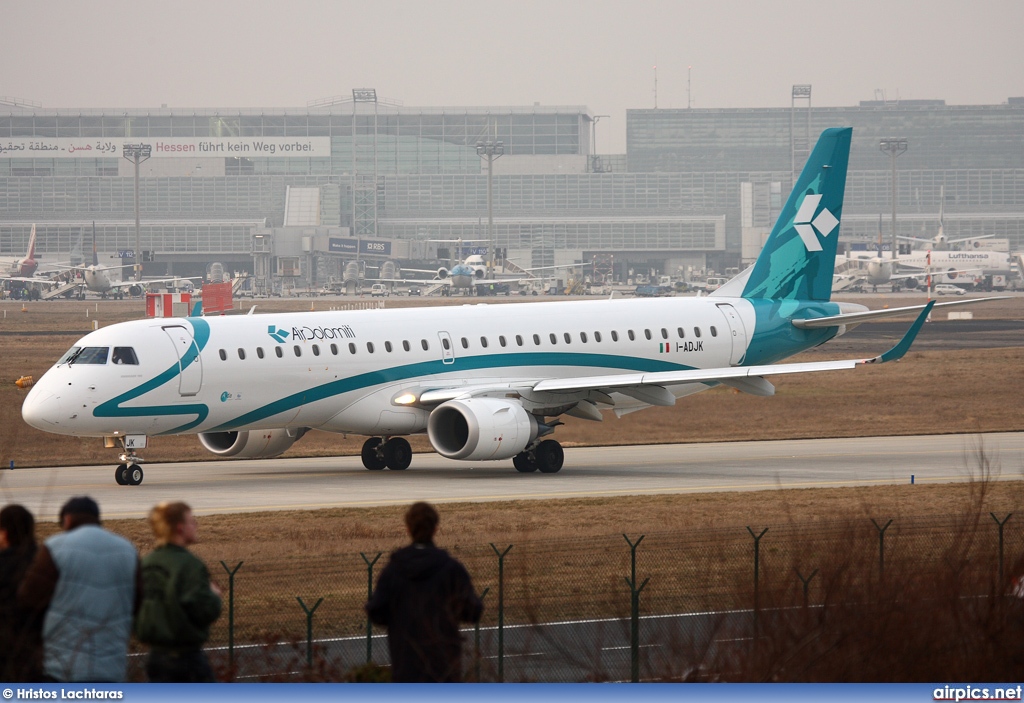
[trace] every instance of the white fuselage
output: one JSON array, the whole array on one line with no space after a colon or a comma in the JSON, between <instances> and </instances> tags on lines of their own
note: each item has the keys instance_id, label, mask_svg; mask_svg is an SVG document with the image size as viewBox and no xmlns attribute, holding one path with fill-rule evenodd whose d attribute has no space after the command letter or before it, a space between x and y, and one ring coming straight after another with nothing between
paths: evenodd
<instances>
[{"instance_id":1,"label":"white fuselage","mask_svg":"<svg viewBox=\"0 0 1024 703\"><path fill-rule=\"evenodd\" d=\"M517 381L630 372L722 367L741 363L754 328L754 308L744 299L672 298L657 300L624 300L360 311L307 312L201 318L148 319L118 324L93 332L76 343L76 348L133 349L138 364L59 362L31 389L22 414L31 425L54 433L93 436L304 427L362 434L408 434L424 431L429 411L394 403L403 390L462 384L509 384L509 397L521 395L524 407L553 408L573 399L516 388ZM615 410L646 405L634 397L613 393ZM678 397L709 388L705 383L674 386L671 392ZM195 362L188 357L194 339L201 349ZM731 320L721 305L731 306Z\"/></svg>"}]
</instances>

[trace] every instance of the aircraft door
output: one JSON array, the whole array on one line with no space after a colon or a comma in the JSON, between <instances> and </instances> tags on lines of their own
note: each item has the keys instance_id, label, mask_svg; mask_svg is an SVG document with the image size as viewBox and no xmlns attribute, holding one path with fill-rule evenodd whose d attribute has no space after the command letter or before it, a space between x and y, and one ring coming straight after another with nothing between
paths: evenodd
<instances>
[{"instance_id":1,"label":"aircraft door","mask_svg":"<svg viewBox=\"0 0 1024 703\"><path fill-rule=\"evenodd\" d=\"M722 313L726 320L730 331L731 349L730 364L735 366L740 364L745 356L747 344L747 335L743 323L734 307L730 304L724 303L718 303L717 306Z\"/></svg>"},{"instance_id":2,"label":"aircraft door","mask_svg":"<svg viewBox=\"0 0 1024 703\"><path fill-rule=\"evenodd\" d=\"M454 347L449 333L443 331L438 333L441 346L442 356L442 360L444 364L453 364L455 360L454 351Z\"/></svg>"},{"instance_id":3,"label":"aircraft door","mask_svg":"<svg viewBox=\"0 0 1024 703\"><path fill-rule=\"evenodd\" d=\"M176 325L162 328L169 338L173 345L179 361L179 393L183 396L194 396L198 394L202 383L202 366L198 348L189 331L184 326Z\"/></svg>"}]
</instances>

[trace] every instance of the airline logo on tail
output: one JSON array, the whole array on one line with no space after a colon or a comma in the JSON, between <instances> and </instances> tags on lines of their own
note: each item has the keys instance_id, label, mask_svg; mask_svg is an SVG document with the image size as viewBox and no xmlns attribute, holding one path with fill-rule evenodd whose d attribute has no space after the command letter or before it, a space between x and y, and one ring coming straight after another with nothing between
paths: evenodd
<instances>
[{"instance_id":1,"label":"airline logo on tail","mask_svg":"<svg viewBox=\"0 0 1024 703\"><path fill-rule=\"evenodd\" d=\"M825 207L814 216L820 202L823 196L819 194L809 194L803 200L794 219L794 226L804 245L808 251L822 251L822 246L817 236L826 237L839 225L839 220Z\"/></svg>"}]
</instances>

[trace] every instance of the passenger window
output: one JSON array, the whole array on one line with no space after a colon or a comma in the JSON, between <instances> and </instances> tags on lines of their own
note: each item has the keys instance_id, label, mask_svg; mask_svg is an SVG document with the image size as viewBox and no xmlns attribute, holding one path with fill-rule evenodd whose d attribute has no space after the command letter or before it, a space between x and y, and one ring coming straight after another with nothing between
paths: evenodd
<instances>
[{"instance_id":1,"label":"passenger window","mask_svg":"<svg viewBox=\"0 0 1024 703\"><path fill-rule=\"evenodd\" d=\"M385 349L388 353L392 352L392 345L390 341L386 341L385 344Z\"/></svg>"},{"instance_id":2,"label":"passenger window","mask_svg":"<svg viewBox=\"0 0 1024 703\"><path fill-rule=\"evenodd\" d=\"M356 354L357 349L355 344L350 342L348 346L349 346L349 350L352 355Z\"/></svg>"},{"instance_id":3,"label":"passenger window","mask_svg":"<svg viewBox=\"0 0 1024 703\"><path fill-rule=\"evenodd\" d=\"M245 351L243 348L238 348L237 353L238 351L238 356L240 360L245 360L246 356Z\"/></svg>"},{"instance_id":4,"label":"passenger window","mask_svg":"<svg viewBox=\"0 0 1024 703\"><path fill-rule=\"evenodd\" d=\"M283 352L282 347L278 346L276 347L275 348L275 352L278 358L283 358Z\"/></svg>"},{"instance_id":5,"label":"passenger window","mask_svg":"<svg viewBox=\"0 0 1024 703\"><path fill-rule=\"evenodd\" d=\"M336 344L332 343L330 346L331 354L337 356L338 354L338 348Z\"/></svg>"},{"instance_id":6,"label":"passenger window","mask_svg":"<svg viewBox=\"0 0 1024 703\"><path fill-rule=\"evenodd\" d=\"M428 351L429 349L429 344L427 340L422 338L421 342L421 346L424 351Z\"/></svg>"},{"instance_id":7,"label":"passenger window","mask_svg":"<svg viewBox=\"0 0 1024 703\"><path fill-rule=\"evenodd\" d=\"M568 344L572 341L570 333L567 332L562 334L564 338L566 343Z\"/></svg>"},{"instance_id":8,"label":"passenger window","mask_svg":"<svg viewBox=\"0 0 1024 703\"><path fill-rule=\"evenodd\" d=\"M319 356L320 354L320 350L318 345L313 343L312 348L312 349L314 356Z\"/></svg>"},{"instance_id":9,"label":"passenger window","mask_svg":"<svg viewBox=\"0 0 1024 703\"><path fill-rule=\"evenodd\" d=\"M372 342L367 342L367 349L370 354L374 353L374 346Z\"/></svg>"},{"instance_id":10,"label":"passenger window","mask_svg":"<svg viewBox=\"0 0 1024 703\"><path fill-rule=\"evenodd\" d=\"M594 338L597 343L599 343L602 341L602 337L600 332L595 330L594 334Z\"/></svg>"},{"instance_id":11,"label":"passenger window","mask_svg":"<svg viewBox=\"0 0 1024 703\"><path fill-rule=\"evenodd\" d=\"M224 349L220 349L219 351L219 355L222 361L226 361L227 357L227 353Z\"/></svg>"},{"instance_id":12,"label":"passenger window","mask_svg":"<svg viewBox=\"0 0 1024 703\"><path fill-rule=\"evenodd\" d=\"M650 330L645 328L644 332L647 340L651 340L652 339L652 335Z\"/></svg>"},{"instance_id":13,"label":"passenger window","mask_svg":"<svg viewBox=\"0 0 1024 703\"><path fill-rule=\"evenodd\" d=\"M717 337L717 330L716 326L711 326L710 328L711 336L713 337Z\"/></svg>"},{"instance_id":14,"label":"passenger window","mask_svg":"<svg viewBox=\"0 0 1024 703\"><path fill-rule=\"evenodd\" d=\"M257 347L256 350L257 356L260 360L264 358L264 351L261 347Z\"/></svg>"},{"instance_id":15,"label":"passenger window","mask_svg":"<svg viewBox=\"0 0 1024 703\"><path fill-rule=\"evenodd\" d=\"M501 347L506 347L507 345L506 339L503 335L499 335L499 343Z\"/></svg>"},{"instance_id":16,"label":"passenger window","mask_svg":"<svg viewBox=\"0 0 1024 703\"><path fill-rule=\"evenodd\" d=\"M557 344L557 337L555 333L550 333L549 336L550 341L553 345Z\"/></svg>"},{"instance_id":17,"label":"passenger window","mask_svg":"<svg viewBox=\"0 0 1024 703\"><path fill-rule=\"evenodd\" d=\"M635 336L633 330L628 330L627 333L628 337L630 341L635 341Z\"/></svg>"},{"instance_id":18,"label":"passenger window","mask_svg":"<svg viewBox=\"0 0 1024 703\"><path fill-rule=\"evenodd\" d=\"M294 345L293 349L296 357L301 357L302 353L302 348L298 345Z\"/></svg>"},{"instance_id":19,"label":"passenger window","mask_svg":"<svg viewBox=\"0 0 1024 703\"><path fill-rule=\"evenodd\" d=\"M680 339L686 338L685 337L685 335L684 331L682 327L678 327L677 330L677 334Z\"/></svg>"},{"instance_id":20,"label":"passenger window","mask_svg":"<svg viewBox=\"0 0 1024 703\"><path fill-rule=\"evenodd\" d=\"M613 341L614 342L615 342L619 341L618 332L613 330L611 333L611 337Z\"/></svg>"},{"instance_id":21,"label":"passenger window","mask_svg":"<svg viewBox=\"0 0 1024 703\"><path fill-rule=\"evenodd\" d=\"M662 327L661 331L662 337L667 340L669 338L669 334L667 329Z\"/></svg>"},{"instance_id":22,"label":"passenger window","mask_svg":"<svg viewBox=\"0 0 1024 703\"><path fill-rule=\"evenodd\" d=\"M535 334L534 333L533 338L535 345L540 346L541 342L539 335Z\"/></svg>"},{"instance_id":23,"label":"passenger window","mask_svg":"<svg viewBox=\"0 0 1024 703\"><path fill-rule=\"evenodd\" d=\"M403 340L403 343L402 341L404 351L408 352L412 349L408 340Z\"/></svg>"},{"instance_id":24,"label":"passenger window","mask_svg":"<svg viewBox=\"0 0 1024 703\"><path fill-rule=\"evenodd\" d=\"M450 344L448 338L444 337L446 338L442 338L442 343L443 347L446 351L450 349Z\"/></svg>"},{"instance_id":25,"label":"passenger window","mask_svg":"<svg viewBox=\"0 0 1024 703\"><path fill-rule=\"evenodd\" d=\"M461 343L464 349L468 349L469 348L469 344L468 339L463 337L462 339L461 337Z\"/></svg>"},{"instance_id":26,"label":"passenger window","mask_svg":"<svg viewBox=\"0 0 1024 703\"><path fill-rule=\"evenodd\" d=\"M694 329L694 333L695 337L700 338L701 334L700 328L699 327L695 327Z\"/></svg>"},{"instance_id":27,"label":"passenger window","mask_svg":"<svg viewBox=\"0 0 1024 703\"><path fill-rule=\"evenodd\" d=\"M113 351L111 359L113 364L137 365L139 363L133 348L129 347L113 347Z\"/></svg>"},{"instance_id":28,"label":"passenger window","mask_svg":"<svg viewBox=\"0 0 1024 703\"><path fill-rule=\"evenodd\" d=\"M486 349L488 345L487 338L483 336L480 339L481 346Z\"/></svg>"},{"instance_id":29,"label":"passenger window","mask_svg":"<svg viewBox=\"0 0 1024 703\"><path fill-rule=\"evenodd\" d=\"M581 332L580 335L581 340L583 343L587 343L587 336L585 332Z\"/></svg>"},{"instance_id":30,"label":"passenger window","mask_svg":"<svg viewBox=\"0 0 1024 703\"><path fill-rule=\"evenodd\" d=\"M522 347L524 343L524 341L521 335L516 335L515 339L518 346Z\"/></svg>"}]
</instances>

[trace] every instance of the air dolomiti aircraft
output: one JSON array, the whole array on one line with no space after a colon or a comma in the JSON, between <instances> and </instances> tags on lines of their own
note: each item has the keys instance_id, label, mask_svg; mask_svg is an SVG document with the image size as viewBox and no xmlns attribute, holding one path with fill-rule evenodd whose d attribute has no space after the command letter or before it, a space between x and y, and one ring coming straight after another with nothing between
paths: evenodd
<instances>
[{"instance_id":1,"label":"air dolomiti aircraft","mask_svg":"<svg viewBox=\"0 0 1024 703\"><path fill-rule=\"evenodd\" d=\"M34 386L23 404L23 418L32 426L52 433L102 437L122 451L117 483L138 485L144 476L136 453L150 436L194 433L208 450L220 457L261 458L279 456L311 428L369 436L361 453L366 469L406 470L413 456L404 435L426 432L433 447L444 457L470 461L512 459L517 471L554 473L563 467L563 450L551 436L562 414L599 421L605 409L620 415L655 405L671 406L681 397L722 384L756 395L773 395L774 389L764 376L842 369L897 359L906 352L933 305L871 312L861 305L829 302L850 145L851 128L823 132L756 264L709 297L538 303L384 310L312 312L138 320L113 325L83 336ZM899 344L875 358L791 364L775 363L833 338L861 321L922 310Z\"/></svg>"}]
</instances>

